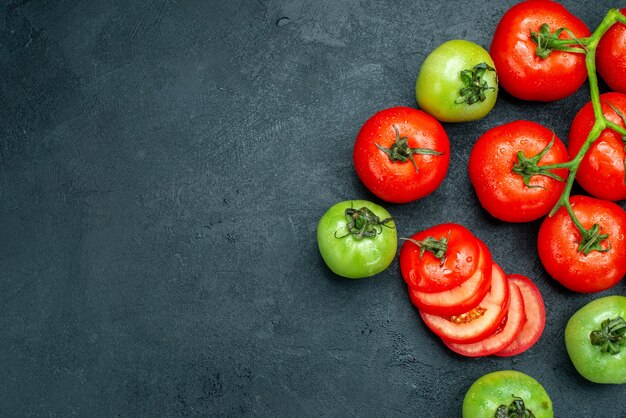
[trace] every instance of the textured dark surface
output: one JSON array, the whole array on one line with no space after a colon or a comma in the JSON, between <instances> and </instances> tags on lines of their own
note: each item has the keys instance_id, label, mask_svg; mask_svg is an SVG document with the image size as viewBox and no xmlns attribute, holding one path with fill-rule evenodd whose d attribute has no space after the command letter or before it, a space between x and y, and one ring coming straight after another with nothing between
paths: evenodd
<instances>
[{"instance_id":1,"label":"textured dark surface","mask_svg":"<svg viewBox=\"0 0 626 418\"><path fill-rule=\"evenodd\" d=\"M385 205L396 218L400 236L446 221L461 222L483 239L506 272L529 275L539 284L547 305L547 326L543 338L528 352L514 358L464 359L451 353L425 328L408 299L396 260L384 274L355 282L334 277L319 257L315 236L317 219L335 202L355 198L375 199L358 181L351 162L352 143L362 123L377 110L397 105L415 106L413 86L422 60L445 39L464 38L488 47L496 22L514 1L287 1L0 1L0 416L222 415L227 416L459 416L463 395L475 378L492 371L511 368L531 374L543 384L553 399L556 417L626 417L626 407L606 400L624 396L624 387L594 385L579 377L568 358L561 338L568 316L595 296L572 294L551 281L539 263L534 243L539 223L516 225L497 222L479 207L466 173L469 150L478 136L494 125L522 118L545 124L565 140L572 116L589 99L586 86L572 97L553 104L521 103L502 93L494 111L480 122L446 125L453 151L448 177L433 195L408 205ZM563 1L568 8L594 29L612 1ZM603 294L625 294L622 283Z\"/></svg>"}]
</instances>

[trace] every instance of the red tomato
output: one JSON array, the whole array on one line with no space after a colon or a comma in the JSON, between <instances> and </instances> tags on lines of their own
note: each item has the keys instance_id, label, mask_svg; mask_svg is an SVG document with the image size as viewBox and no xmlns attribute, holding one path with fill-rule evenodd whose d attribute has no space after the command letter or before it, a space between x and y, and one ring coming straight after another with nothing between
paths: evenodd
<instances>
[{"instance_id":1,"label":"red tomato","mask_svg":"<svg viewBox=\"0 0 626 418\"><path fill-rule=\"evenodd\" d=\"M590 37L590 31L584 23L557 2L540 0L520 2L507 11L500 21L495 31L490 50L490 54L497 68L500 85L512 95L523 100L552 101L564 98L572 94L581 87L587 76L584 54L571 52L553 51L545 58L539 57L536 53L537 44L531 39L531 32L538 32L543 24L548 24L551 33L561 28L567 28L578 38ZM572 38L567 31L561 31L559 39Z\"/></svg>"},{"instance_id":2,"label":"red tomato","mask_svg":"<svg viewBox=\"0 0 626 418\"><path fill-rule=\"evenodd\" d=\"M479 257L478 266L475 273L467 280L452 289L434 293L421 292L414 287L409 286L409 295L412 302L420 311L436 315L448 316L459 315L467 312L476 307L487 294L490 288L492 271L492 260L490 252L486 246L482 241L478 240L481 249Z\"/></svg>"},{"instance_id":3,"label":"red tomato","mask_svg":"<svg viewBox=\"0 0 626 418\"><path fill-rule=\"evenodd\" d=\"M491 129L481 136L475 144L469 158L469 176L482 206L494 217L509 222L528 222L539 218L547 214L557 202L565 186L565 182L545 175L522 176L514 171L514 167L521 169L517 154L521 151L527 159L537 156L554 140L553 145L538 161L538 166L567 162L569 159L567 151L561 140L550 130L536 123L528 121L515 121ZM549 170L549 174L555 174L565 180L568 174L567 169Z\"/></svg>"},{"instance_id":4,"label":"red tomato","mask_svg":"<svg viewBox=\"0 0 626 418\"><path fill-rule=\"evenodd\" d=\"M524 276L515 274L506 276L510 282L516 284L519 288L523 297L525 314L526 319L521 330L515 340L503 349L494 355L505 357L511 356L522 353L531 347L538 341L542 334L545 327L545 307L543 299L539 290L535 284L528 278Z\"/></svg>"},{"instance_id":5,"label":"red tomato","mask_svg":"<svg viewBox=\"0 0 626 418\"><path fill-rule=\"evenodd\" d=\"M626 242L624 238L626 231L626 214L622 208L614 203L585 196L572 196L570 201L577 218L584 228L590 229L594 224L600 225L600 234L608 234L608 238L601 243L601 251L591 251L586 255L578 249L583 237L572 221L564 207L560 208L554 216L545 218L539 230L538 239L538 252L543 266L552 277L571 290L583 293L602 291L615 285L626 273Z\"/></svg>"},{"instance_id":6,"label":"red tomato","mask_svg":"<svg viewBox=\"0 0 626 418\"><path fill-rule=\"evenodd\" d=\"M598 139L593 143L580 164L576 177L577 181L587 192L596 197L608 200L619 200L626 199L626 183L624 142L621 135L607 128L603 130ZM591 102L589 102L578 112L573 121L569 133L568 150L572 158L576 155L585 141L595 122L595 118ZM618 109L620 113L626 117L626 95L621 93L605 93L600 96L603 113L608 120L624 127L626 124L620 115L615 111L611 105Z\"/></svg>"},{"instance_id":7,"label":"red tomato","mask_svg":"<svg viewBox=\"0 0 626 418\"><path fill-rule=\"evenodd\" d=\"M415 234L410 239L405 241L400 252L400 266L403 277L408 285L419 291L431 293L448 290L459 285L473 276L477 269L480 258L480 248L477 238L466 228L457 224L447 223L435 226Z\"/></svg>"},{"instance_id":8,"label":"red tomato","mask_svg":"<svg viewBox=\"0 0 626 418\"><path fill-rule=\"evenodd\" d=\"M460 315L447 317L429 314L420 310L420 315L428 327L437 335L448 342L471 343L478 341L494 333L503 319L508 309L510 293L507 280L504 273L494 262L492 268L491 287L488 293L478 305L478 306L470 311Z\"/></svg>"},{"instance_id":9,"label":"red tomato","mask_svg":"<svg viewBox=\"0 0 626 418\"><path fill-rule=\"evenodd\" d=\"M383 200L395 203L407 203L432 193L444 179L448 169L450 154L450 146L447 134L441 124L433 117L423 111L405 107L395 107L378 112L363 125L356 139L353 155L356 172L363 183L370 191Z\"/></svg>"},{"instance_id":10,"label":"red tomato","mask_svg":"<svg viewBox=\"0 0 626 418\"><path fill-rule=\"evenodd\" d=\"M596 63L598 72L613 91L626 93L626 25L621 23L617 23L608 30L599 41L596 53ZM619 10L622 14L626 15L626 8Z\"/></svg>"},{"instance_id":11,"label":"red tomato","mask_svg":"<svg viewBox=\"0 0 626 418\"><path fill-rule=\"evenodd\" d=\"M467 344L450 342L444 340L444 344L457 353L469 357L475 357L491 355L498 352L513 342L519 334L526 319L523 297L519 288L513 282L508 282L510 294L510 303L503 325L493 334L477 342Z\"/></svg>"}]
</instances>

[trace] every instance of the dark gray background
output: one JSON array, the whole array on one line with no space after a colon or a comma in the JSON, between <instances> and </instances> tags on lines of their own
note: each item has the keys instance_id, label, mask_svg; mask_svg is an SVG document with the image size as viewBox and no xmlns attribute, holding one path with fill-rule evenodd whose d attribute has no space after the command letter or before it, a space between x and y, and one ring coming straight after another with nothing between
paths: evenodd
<instances>
[{"instance_id":1,"label":"dark gray background","mask_svg":"<svg viewBox=\"0 0 626 418\"><path fill-rule=\"evenodd\" d=\"M575 295L551 281L539 263L535 243L539 222L517 225L496 221L479 207L466 173L471 144L491 126L522 118L543 123L565 140L571 119L588 98L587 85L571 98L550 104L522 103L502 93L494 111L478 123L446 124L453 151L448 177L433 195L408 205L385 205L396 218L400 236L446 221L460 222L482 237L506 272L530 275L540 286L548 309L545 335L530 351L511 359L465 359L450 352L425 327L409 301L396 259L387 271L372 278L352 282L332 275L319 256L315 236L317 221L329 206L341 200L363 198L377 201L360 183L351 164L352 145L361 124L377 110L398 105L415 106L414 82L424 57L445 39L464 38L488 47L497 21L515 1L259 1L0 1L0 416L182 415L267 416L459 416L463 395L474 380L487 372L511 368L531 374L545 386L554 403L556 417L626 417L626 406L608 400L624 396L624 387L594 385L581 378L568 360L562 335L568 317L586 302L601 295ZM613 1L571 1L562 2L594 29ZM624 282L602 295L625 293Z\"/></svg>"}]
</instances>

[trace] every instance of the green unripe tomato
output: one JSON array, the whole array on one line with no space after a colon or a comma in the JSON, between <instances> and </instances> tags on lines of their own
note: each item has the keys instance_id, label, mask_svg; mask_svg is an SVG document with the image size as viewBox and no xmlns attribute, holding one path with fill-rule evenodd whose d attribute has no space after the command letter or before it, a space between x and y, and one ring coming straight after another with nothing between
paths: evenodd
<instances>
[{"instance_id":1,"label":"green unripe tomato","mask_svg":"<svg viewBox=\"0 0 626 418\"><path fill-rule=\"evenodd\" d=\"M463 401L462 412L462 418L494 418L499 408L519 408L520 406L533 413L536 418L553 418L552 402L542 385L533 378L523 373L511 370L504 370L490 373L481 377L473 383L467 392ZM501 416L512 416L510 414Z\"/></svg>"},{"instance_id":2,"label":"green unripe tomato","mask_svg":"<svg viewBox=\"0 0 626 418\"><path fill-rule=\"evenodd\" d=\"M488 52L477 44L464 40L451 40L444 43L431 52L422 64L416 83L416 97L419 107L439 120L445 122L459 122L477 120L487 115L495 105L498 91L498 84L495 66Z\"/></svg>"},{"instance_id":3,"label":"green unripe tomato","mask_svg":"<svg viewBox=\"0 0 626 418\"><path fill-rule=\"evenodd\" d=\"M386 269L395 257L397 246L397 237L395 225L388 211L376 204L363 200L352 200L338 203L333 206L323 215L318 224L317 237L320 254L330 269L338 275L354 279L368 277L379 273Z\"/></svg>"},{"instance_id":4,"label":"green unripe tomato","mask_svg":"<svg viewBox=\"0 0 626 418\"><path fill-rule=\"evenodd\" d=\"M626 382L626 322L626 296L607 296L593 301L584 306L571 317L566 326L565 333L565 342L567 350L572 362L579 373L588 380L597 383L622 384Z\"/></svg>"}]
</instances>

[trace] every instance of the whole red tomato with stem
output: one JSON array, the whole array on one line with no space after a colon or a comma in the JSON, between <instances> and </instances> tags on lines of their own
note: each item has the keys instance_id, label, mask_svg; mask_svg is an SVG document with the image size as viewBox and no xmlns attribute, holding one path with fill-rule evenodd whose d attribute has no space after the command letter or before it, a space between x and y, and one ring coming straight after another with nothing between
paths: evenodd
<instances>
[{"instance_id":1,"label":"whole red tomato with stem","mask_svg":"<svg viewBox=\"0 0 626 418\"><path fill-rule=\"evenodd\" d=\"M408 203L432 193L444 179L448 169L450 156L450 146L448 137L443 127L435 118L420 110L406 107L395 107L380 111L366 121L359 133L354 146L353 157L356 171L363 184L374 194L387 202L400 203Z\"/></svg>"},{"instance_id":2,"label":"whole red tomato with stem","mask_svg":"<svg viewBox=\"0 0 626 418\"><path fill-rule=\"evenodd\" d=\"M415 234L410 238L405 240L400 253L400 266L403 277L408 285L420 291L431 293L439 292L453 288L466 281L475 273L478 268L481 255L481 250L477 238L466 228L461 225L452 223L446 223L437 225Z\"/></svg>"},{"instance_id":3,"label":"whole red tomato with stem","mask_svg":"<svg viewBox=\"0 0 626 418\"><path fill-rule=\"evenodd\" d=\"M598 44L596 52L596 65L599 73L611 89L616 92L626 93L626 23L618 23L613 26L603 35ZM621 14L626 16L626 7L620 10Z\"/></svg>"},{"instance_id":4,"label":"whole red tomato with stem","mask_svg":"<svg viewBox=\"0 0 626 418\"><path fill-rule=\"evenodd\" d=\"M572 37L585 38L591 36L588 27L579 19L557 2L541 0L532 0L519 3L508 10L497 25L490 49L490 54L494 61L498 73L500 85L512 95L520 99L548 102L564 98L572 94L580 88L587 77L584 50L576 41L569 41Z\"/></svg>"},{"instance_id":5,"label":"whole red tomato with stem","mask_svg":"<svg viewBox=\"0 0 626 418\"><path fill-rule=\"evenodd\" d=\"M572 196L570 200L570 206L563 206L551 217L546 217L540 227L538 237L538 251L541 262L548 273L556 280L569 289L577 292L588 293L606 290L620 281L626 273L626 214L622 208L615 203L585 196ZM574 213L568 213L570 209Z\"/></svg>"},{"instance_id":6,"label":"whole red tomato with stem","mask_svg":"<svg viewBox=\"0 0 626 418\"><path fill-rule=\"evenodd\" d=\"M582 159L576 175L576 180L588 193L596 197L613 201L626 199L626 153L625 149L626 141L625 136L607 127L592 144ZM573 156L577 154L585 142L596 121L591 100L578 112L573 121L569 132L568 151ZM626 94L610 92L600 95L601 108L605 118L619 126L626 128Z\"/></svg>"},{"instance_id":7,"label":"whole red tomato with stem","mask_svg":"<svg viewBox=\"0 0 626 418\"><path fill-rule=\"evenodd\" d=\"M543 167L566 163L569 158L565 146L553 131L534 122L519 120L492 128L480 137L473 147L468 164L470 179L482 206L494 217L509 222L528 222L539 218L547 214L557 202L565 187L564 180L569 172L564 168L556 168L548 169Z\"/></svg>"}]
</instances>

